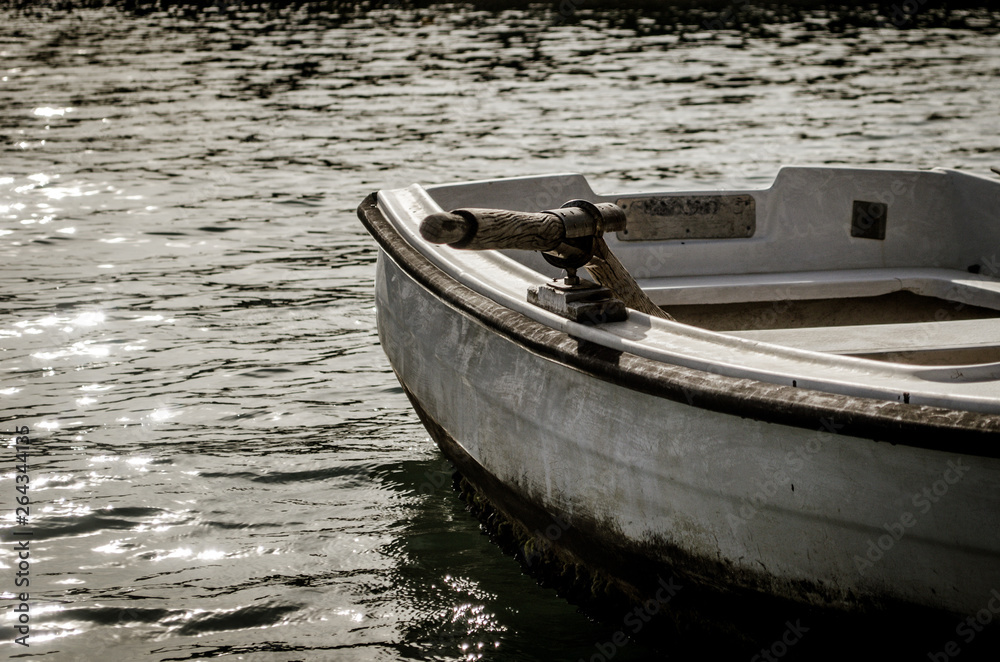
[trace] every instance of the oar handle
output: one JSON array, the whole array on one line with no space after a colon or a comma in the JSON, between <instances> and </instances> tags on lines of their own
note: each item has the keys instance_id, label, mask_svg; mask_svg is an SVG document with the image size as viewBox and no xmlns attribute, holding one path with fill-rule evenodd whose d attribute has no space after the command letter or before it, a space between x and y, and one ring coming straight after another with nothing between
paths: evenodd
<instances>
[{"instance_id":1,"label":"oar handle","mask_svg":"<svg viewBox=\"0 0 1000 662\"><path fill-rule=\"evenodd\" d=\"M539 212L519 212L507 210L467 208L429 215L420 224L421 237L433 243L447 244L455 248L475 250L505 249L509 248L552 252L568 239L590 236L599 236L605 232L625 230L626 221L624 211L612 203L593 203L582 200L573 200L556 209Z\"/></svg>"},{"instance_id":2,"label":"oar handle","mask_svg":"<svg viewBox=\"0 0 1000 662\"><path fill-rule=\"evenodd\" d=\"M482 250L513 248L540 251L552 250L562 242L564 234L563 227L557 216L544 213L527 213L496 209L474 209L458 209L448 213L433 214L426 217L420 225L420 233L427 240L433 243L447 244L455 248Z\"/></svg>"}]
</instances>

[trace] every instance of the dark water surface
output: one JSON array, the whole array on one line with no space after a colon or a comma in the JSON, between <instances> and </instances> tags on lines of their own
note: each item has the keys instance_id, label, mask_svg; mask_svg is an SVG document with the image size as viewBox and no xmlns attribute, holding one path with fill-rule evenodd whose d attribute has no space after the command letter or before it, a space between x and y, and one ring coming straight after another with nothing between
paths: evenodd
<instances>
[{"instance_id":1,"label":"dark water surface","mask_svg":"<svg viewBox=\"0 0 1000 662\"><path fill-rule=\"evenodd\" d=\"M374 246L353 212L366 193L381 187L560 171L586 173L596 190L766 186L781 165L823 163L922 168L944 165L982 174L1000 163L1000 14L977 11L934 27L853 27L819 12L741 32L694 25L680 31L649 18L591 12L581 1L570 17L550 7L488 12L453 5L425 10L388 9L343 17L293 10L128 13L117 8L27 12L0 9L0 309L0 414L7 446L0 475L2 652L54 660L183 660L227 655L244 660L591 660L622 625L594 623L549 589L539 587L485 537L451 488L451 473L408 406L377 343L373 311ZM15 522L15 424L31 427L30 516L25 526ZM16 588L15 531L30 530L30 587ZM30 590L30 647L14 644L15 595ZM648 659L649 645L634 640L614 650L614 660ZM722 19L748 11L736 2Z\"/></svg>"}]
</instances>

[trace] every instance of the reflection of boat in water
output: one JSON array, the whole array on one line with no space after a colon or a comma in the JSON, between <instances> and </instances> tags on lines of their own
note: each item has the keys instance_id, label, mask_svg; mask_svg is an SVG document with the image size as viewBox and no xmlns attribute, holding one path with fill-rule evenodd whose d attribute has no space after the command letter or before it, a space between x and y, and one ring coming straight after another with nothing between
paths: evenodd
<instances>
[{"instance_id":1,"label":"reflection of boat in water","mask_svg":"<svg viewBox=\"0 0 1000 662\"><path fill-rule=\"evenodd\" d=\"M381 247L377 275L377 316L381 341L395 372L429 431L455 465L503 513L535 534L533 544L599 572L628 595L652 597L667 576L726 596L761 596L841 612L877 612L912 607L972 616L988 606L1000 579L1000 182L952 171L901 171L836 168L785 168L769 190L596 196L582 176L550 176L382 191L364 201L358 213ZM577 296L557 283L541 301L537 291L559 273L536 252L517 250L458 250L423 239L420 221L443 210L477 208L536 211L573 199L618 205L627 215L627 227L606 235L607 243L653 302L675 319L628 310L627 319L567 314ZM465 227L444 229L455 246L476 244ZM580 203L582 216L596 214L594 205Z\"/></svg>"}]
</instances>

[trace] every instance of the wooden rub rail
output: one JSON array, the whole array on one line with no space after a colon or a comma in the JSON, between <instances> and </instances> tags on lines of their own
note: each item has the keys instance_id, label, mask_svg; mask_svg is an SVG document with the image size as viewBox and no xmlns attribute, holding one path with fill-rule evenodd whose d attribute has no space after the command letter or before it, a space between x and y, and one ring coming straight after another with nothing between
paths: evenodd
<instances>
[{"instance_id":1,"label":"wooden rub rail","mask_svg":"<svg viewBox=\"0 0 1000 662\"><path fill-rule=\"evenodd\" d=\"M556 209L539 212L517 212L508 210L467 208L428 215L421 223L419 229L421 236L430 243L445 244L457 249L478 250L517 249L541 251L549 262L568 271L567 284L575 280L576 267L585 266L592 277L628 307L650 315L668 319L673 319L649 299L603 240L603 232L623 232L626 227L626 213L614 203L593 203L583 200L573 200Z\"/></svg>"}]
</instances>

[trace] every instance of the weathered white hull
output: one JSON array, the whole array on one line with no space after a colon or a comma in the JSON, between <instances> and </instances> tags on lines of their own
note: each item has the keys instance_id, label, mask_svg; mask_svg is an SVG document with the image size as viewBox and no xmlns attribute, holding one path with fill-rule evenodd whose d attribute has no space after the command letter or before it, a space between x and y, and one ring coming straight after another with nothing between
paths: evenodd
<instances>
[{"instance_id":1,"label":"weathered white hull","mask_svg":"<svg viewBox=\"0 0 1000 662\"><path fill-rule=\"evenodd\" d=\"M414 249L372 205L367 223L382 245L378 261L376 301L380 340L399 379L440 446L486 493L495 488L499 507L514 519L521 517L540 540L587 564L596 564L638 596L669 573L725 593L766 596L842 611L881 611L905 605L973 615L997 601L991 590L1000 587L1000 460L996 446L998 419L990 413L960 412L936 406L932 390L926 404L914 405L877 398L879 373L850 393L853 383L821 391L729 373L725 360L714 370L701 369L693 360L658 361L626 346L592 341L579 325L546 324L544 315L526 315L459 281L436 261ZM775 350L774 366L799 356ZM862 365L848 360L833 367Z\"/></svg>"},{"instance_id":2,"label":"weathered white hull","mask_svg":"<svg viewBox=\"0 0 1000 662\"><path fill-rule=\"evenodd\" d=\"M613 544L658 555L665 564L688 562L681 569L703 581L845 608L874 608L900 601L972 615L991 600L990 588L1000 586L1000 461L843 436L837 418L817 418L814 429L770 424L657 397L595 378L527 350L441 302L382 255L378 267L377 308L381 342L401 382L426 414L480 466L526 499L543 507L558 526L584 520L605 538L593 544ZM556 528L547 533L557 545L562 533Z\"/></svg>"}]
</instances>

